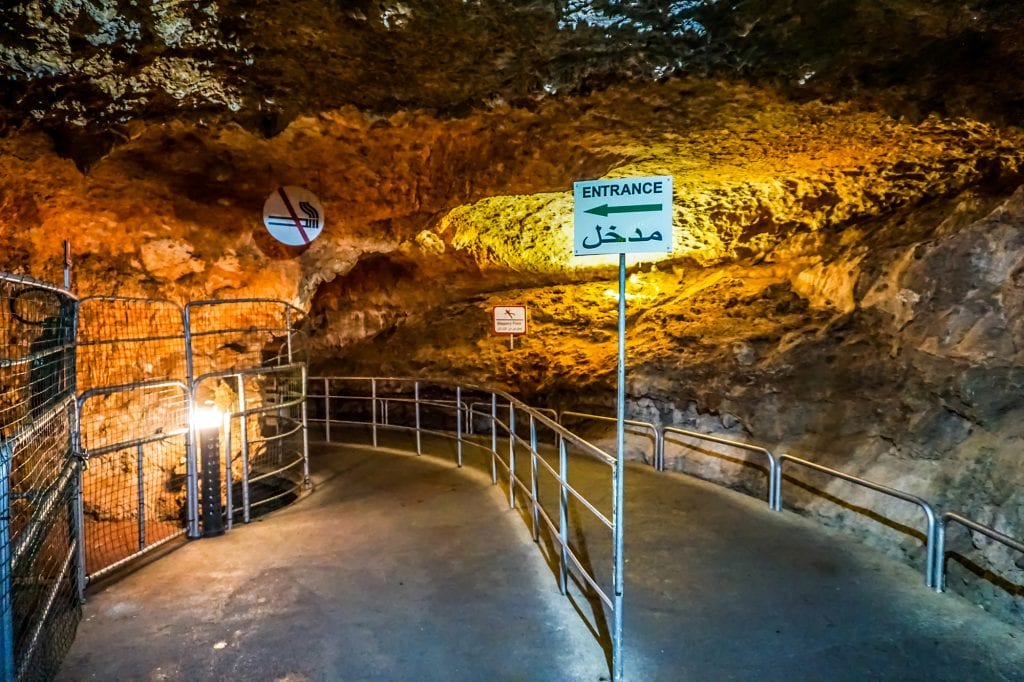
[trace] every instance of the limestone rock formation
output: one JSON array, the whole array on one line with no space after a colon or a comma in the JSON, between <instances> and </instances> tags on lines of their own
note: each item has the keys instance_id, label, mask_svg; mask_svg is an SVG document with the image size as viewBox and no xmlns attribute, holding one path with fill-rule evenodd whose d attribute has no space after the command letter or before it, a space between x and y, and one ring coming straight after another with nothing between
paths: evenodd
<instances>
[{"instance_id":1,"label":"limestone rock formation","mask_svg":"<svg viewBox=\"0 0 1024 682\"><path fill-rule=\"evenodd\" d=\"M675 178L675 235L671 257L630 264L630 413L645 419L732 434L896 485L1021 538L1024 534L1020 463L1024 255L1024 135L1018 126L1024 95L1024 8L1008 0L956 3L939 0L777 0L705 1L509 0L505 2L169 0L29 0L0 7L0 270L60 281L62 240L71 240L77 292L185 300L253 296L285 299L306 309L320 371L452 376L505 386L535 402L607 411L614 390L615 294L611 260L573 258L569 247L573 179L668 173ZM274 243L259 222L264 199L281 185L305 185L324 200L327 228L308 249ZM793 490L796 504L919 561L918 544L850 511L876 502L822 482L845 508ZM995 606L1019 617L1024 570L1004 551L965 533L955 546L1015 588ZM533 331L515 351L487 332L492 304L528 303ZM761 484L756 472L686 457L675 445L669 465L752 489ZM894 504L883 509L898 524L914 525L910 511ZM997 600L984 581L965 582L982 600ZM90 514L119 519L117 509L94 509Z\"/></svg>"}]
</instances>

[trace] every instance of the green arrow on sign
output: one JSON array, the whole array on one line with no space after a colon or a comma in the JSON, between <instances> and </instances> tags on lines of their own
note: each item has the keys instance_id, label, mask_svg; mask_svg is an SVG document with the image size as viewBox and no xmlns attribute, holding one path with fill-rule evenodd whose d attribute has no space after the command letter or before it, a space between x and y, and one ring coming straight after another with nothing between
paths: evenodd
<instances>
[{"instance_id":1,"label":"green arrow on sign","mask_svg":"<svg viewBox=\"0 0 1024 682\"><path fill-rule=\"evenodd\" d=\"M604 217L606 217L612 214L646 212L654 212L662 210L662 204L645 204L617 206L610 206L606 204L586 210L585 213L598 215Z\"/></svg>"}]
</instances>

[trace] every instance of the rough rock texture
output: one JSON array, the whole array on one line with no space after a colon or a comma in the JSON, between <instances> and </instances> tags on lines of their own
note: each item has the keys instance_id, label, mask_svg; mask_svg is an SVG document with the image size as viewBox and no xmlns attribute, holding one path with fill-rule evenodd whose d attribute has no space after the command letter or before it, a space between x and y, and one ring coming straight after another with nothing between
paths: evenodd
<instances>
[{"instance_id":1,"label":"rough rock texture","mask_svg":"<svg viewBox=\"0 0 1024 682\"><path fill-rule=\"evenodd\" d=\"M854 98L875 102L892 112L918 119L933 111L1013 121L1020 115L1024 94L1024 44L1019 37L1024 9L1010 0L953 3L946 0L847 0L637 1L586 0L473 2L454 0L256 2L252 0L165 0L145 4L134 0L29 0L0 7L0 72L7 80L0 101L0 121L40 123L52 133L61 152L88 168L130 133L123 126L135 120L162 120L171 115L196 120L235 121L271 136L297 116L352 105L382 113L422 107L457 115L475 106L528 102L564 93L585 92L624 79L652 82L671 76L708 75L775 84L797 97Z\"/></svg>"},{"instance_id":2,"label":"rough rock texture","mask_svg":"<svg viewBox=\"0 0 1024 682\"><path fill-rule=\"evenodd\" d=\"M568 251L573 179L670 172L675 178L676 232L671 258L633 263L630 281L630 409L637 417L734 434L881 480L1024 538L1019 451L1022 402L1023 133L1015 127L1024 101L1024 10L1015 2L829 0L477 2L327 2L32 0L0 8L0 68L6 80L0 111L0 270L59 280L61 240L72 240L78 292L190 299L255 295L282 298L309 309L321 370L456 376L506 385L533 401L603 410L610 406L614 377L614 287L610 259L574 259ZM805 508L919 562L918 545L853 511L879 507L896 524L919 526L913 511L819 481L841 506L793 489L787 494ZM287 249L268 238L258 219L266 195L288 183L312 188L327 206L325 235L307 249ZM963 587L1019 617L1024 574L1008 553L964 533L953 547L999 577ZM531 305L533 332L515 352L487 334L490 305L511 300ZM758 475L719 460L702 464L674 444L669 464L754 488Z\"/></svg>"}]
</instances>

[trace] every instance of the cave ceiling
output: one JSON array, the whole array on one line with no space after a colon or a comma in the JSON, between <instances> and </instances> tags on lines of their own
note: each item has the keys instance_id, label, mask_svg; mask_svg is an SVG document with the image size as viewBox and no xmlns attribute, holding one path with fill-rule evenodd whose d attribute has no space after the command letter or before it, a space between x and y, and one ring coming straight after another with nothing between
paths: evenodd
<instances>
[{"instance_id":1,"label":"cave ceiling","mask_svg":"<svg viewBox=\"0 0 1024 682\"><path fill-rule=\"evenodd\" d=\"M501 103L525 104L560 94L585 92L615 82L655 81L683 75L735 78L777 86L796 98L867 99L896 114L920 118L933 111L998 120L1018 117L1024 98L1024 46L1019 29L1024 10L1016 1L952 2L945 0L672 0L617 2L613 0L414 0L257 2L250 0L35 0L7 3L0 10L0 67L6 80L0 107L8 128L31 120L52 133L61 149L87 167L124 133L124 126L138 120L233 120L269 136L280 132L295 116L351 106L383 114L414 108L451 116Z\"/></svg>"}]
</instances>

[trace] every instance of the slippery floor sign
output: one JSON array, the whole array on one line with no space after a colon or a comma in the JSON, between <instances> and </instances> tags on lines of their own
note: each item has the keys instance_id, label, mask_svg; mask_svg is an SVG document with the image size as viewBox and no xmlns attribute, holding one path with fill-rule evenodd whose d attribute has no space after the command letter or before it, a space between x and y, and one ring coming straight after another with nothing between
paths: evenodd
<instances>
[{"instance_id":1,"label":"slippery floor sign","mask_svg":"<svg viewBox=\"0 0 1024 682\"><path fill-rule=\"evenodd\" d=\"M279 188L268 197L264 205L263 214L264 225L270 234L278 241L291 246L301 246L309 244L320 235L324 226L324 211L319 199L311 192L301 187L288 186Z\"/></svg>"},{"instance_id":2,"label":"slippery floor sign","mask_svg":"<svg viewBox=\"0 0 1024 682\"><path fill-rule=\"evenodd\" d=\"M574 183L574 256L630 253L667 252L672 251L672 224L673 180L671 176L579 181Z\"/></svg>"},{"instance_id":3,"label":"slippery floor sign","mask_svg":"<svg viewBox=\"0 0 1024 682\"><path fill-rule=\"evenodd\" d=\"M493 307L493 333L500 335L525 335L527 332L527 310L525 305L504 305Z\"/></svg>"}]
</instances>

